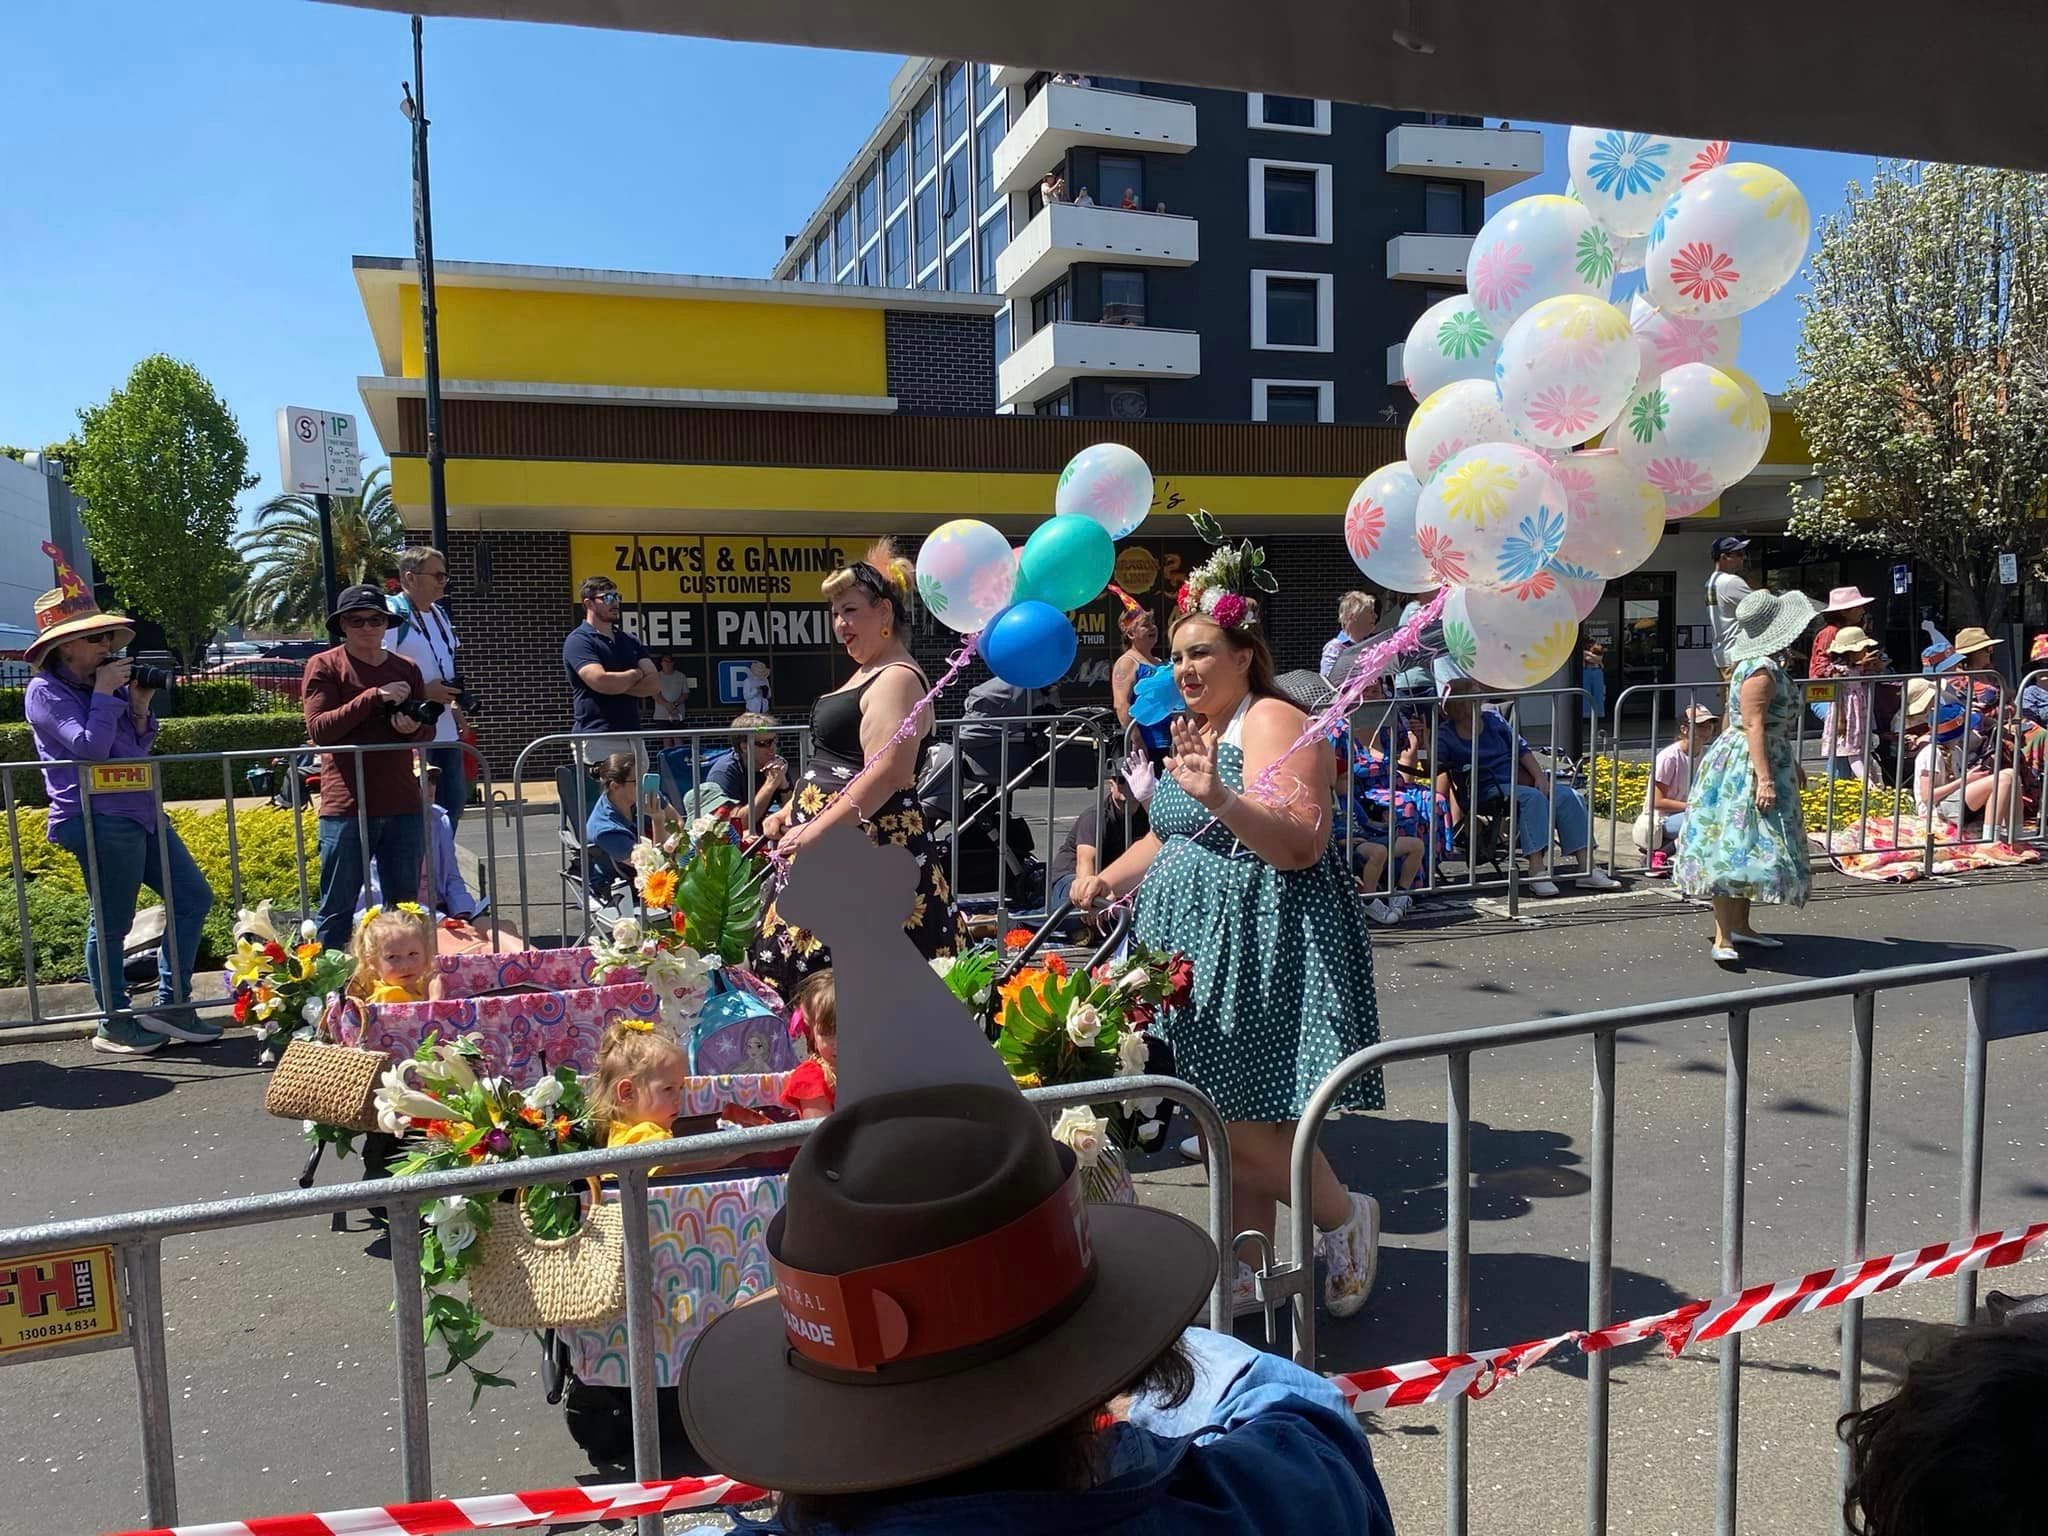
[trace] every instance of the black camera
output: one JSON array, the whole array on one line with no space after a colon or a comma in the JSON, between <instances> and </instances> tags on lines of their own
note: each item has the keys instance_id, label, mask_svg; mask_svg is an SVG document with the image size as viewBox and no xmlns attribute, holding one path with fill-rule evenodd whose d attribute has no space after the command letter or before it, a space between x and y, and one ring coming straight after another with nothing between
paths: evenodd
<instances>
[{"instance_id":1,"label":"black camera","mask_svg":"<svg viewBox=\"0 0 2048 1536\"><path fill-rule=\"evenodd\" d=\"M169 688L173 682L173 674L167 669L139 663L131 665L129 681L131 685L154 691Z\"/></svg>"},{"instance_id":2,"label":"black camera","mask_svg":"<svg viewBox=\"0 0 2048 1536\"><path fill-rule=\"evenodd\" d=\"M456 674L447 678L446 685L456 692L456 705L467 714L475 714L479 712L480 702L477 695L460 675Z\"/></svg>"},{"instance_id":3,"label":"black camera","mask_svg":"<svg viewBox=\"0 0 2048 1536\"><path fill-rule=\"evenodd\" d=\"M403 715L423 727L433 727L445 711L445 705L426 699L409 699L386 707L393 715Z\"/></svg>"}]
</instances>

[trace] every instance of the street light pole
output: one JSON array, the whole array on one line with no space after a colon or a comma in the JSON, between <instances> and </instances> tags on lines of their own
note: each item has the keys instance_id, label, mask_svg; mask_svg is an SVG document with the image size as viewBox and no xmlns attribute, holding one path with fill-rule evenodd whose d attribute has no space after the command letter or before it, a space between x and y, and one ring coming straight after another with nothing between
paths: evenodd
<instances>
[{"instance_id":1,"label":"street light pole","mask_svg":"<svg viewBox=\"0 0 2048 1536\"><path fill-rule=\"evenodd\" d=\"M428 119L424 107L422 18L416 14L411 17L414 78L400 108L413 124L413 201L416 260L420 284L425 393L426 456L428 466L432 545L446 554L448 540L445 467L440 426L440 379L437 334L437 313L432 236L428 144Z\"/></svg>"}]
</instances>

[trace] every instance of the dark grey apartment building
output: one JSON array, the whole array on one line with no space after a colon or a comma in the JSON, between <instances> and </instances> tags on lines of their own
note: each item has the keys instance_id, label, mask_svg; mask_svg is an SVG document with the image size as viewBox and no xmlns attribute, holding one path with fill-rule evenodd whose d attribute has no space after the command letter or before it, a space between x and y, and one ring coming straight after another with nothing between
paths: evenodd
<instances>
[{"instance_id":1,"label":"dark grey apartment building","mask_svg":"<svg viewBox=\"0 0 2048 1536\"><path fill-rule=\"evenodd\" d=\"M1422 309L1463 287L1467 249L1483 221L1485 197L1542 171L1541 135L1473 119L1012 66L912 58L893 80L886 112L773 270L778 279L984 291L1008 301L996 320L997 403L1005 411L1103 418L1378 423L1412 405L1400 381L1399 346Z\"/></svg>"}]
</instances>

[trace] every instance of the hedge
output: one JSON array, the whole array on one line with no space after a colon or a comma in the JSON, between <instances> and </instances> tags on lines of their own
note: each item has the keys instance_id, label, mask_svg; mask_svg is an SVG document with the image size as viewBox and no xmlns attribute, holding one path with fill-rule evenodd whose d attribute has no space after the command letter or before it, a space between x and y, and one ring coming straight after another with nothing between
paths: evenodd
<instances>
[{"instance_id":1,"label":"hedge","mask_svg":"<svg viewBox=\"0 0 2048 1536\"><path fill-rule=\"evenodd\" d=\"M300 715L301 704L278 692L260 692L253 682L236 678L203 678L177 684L167 695L167 707L159 711L167 719L174 715L186 718L258 714L273 715ZM0 688L0 723L19 723L25 720L25 687Z\"/></svg>"},{"instance_id":2,"label":"hedge","mask_svg":"<svg viewBox=\"0 0 2048 1536\"><path fill-rule=\"evenodd\" d=\"M82 943L87 916L82 871L72 854L47 841L47 812L28 809L20 813L20 872L26 877L39 980L86 980ZM235 825L243 904L252 906L265 898L290 911L298 908L297 848L291 812L254 804L237 807ZM200 811L173 806L168 816L214 893L215 902L202 930L201 965L220 964L232 946L232 889L225 810ZM16 862L4 822L0 820L0 851L6 854L10 869L8 888L0 891L0 985L19 985L23 979L12 877ZM316 841L309 826L306 851L308 899L317 891L319 872ZM138 910L160 905L157 895L144 888Z\"/></svg>"},{"instance_id":3,"label":"hedge","mask_svg":"<svg viewBox=\"0 0 2048 1536\"><path fill-rule=\"evenodd\" d=\"M303 745L307 737L302 714L216 715L162 719L154 750L159 756L252 749L282 750ZM165 763L162 774L162 793L167 800L223 798L222 770L218 762ZM29 726L21 724L0 724L0 763L32 762L37 758ZM11 775L18 804L39 806L47 802L41 774L16 772ZM243 759L234 766L236 796L247 793L246 770L261 763L260 759Z\"/></svg>"}]
</instances>

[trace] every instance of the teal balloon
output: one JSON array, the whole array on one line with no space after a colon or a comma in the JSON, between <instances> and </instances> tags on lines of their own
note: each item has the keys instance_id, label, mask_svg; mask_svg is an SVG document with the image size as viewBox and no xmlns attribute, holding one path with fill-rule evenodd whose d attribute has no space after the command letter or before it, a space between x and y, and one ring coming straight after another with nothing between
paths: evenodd
<instances>
[{"instance_id":1,"label":"teal balloon","mask_svg":"<svg viewBox=\"0 0 2048 1536\"><path fill-rule=\"evenodd\" d=\"M1049 687L1066 675L1077 653L1077 636L1065 613L1042 601L1026 599L1006 608L980 633L979 648L983 658L998 678L1016 687L1032 689Z\"/></svg>"},{"instance_id":2,"label":"teal balloon","mask_svg":"<svg viewBox=\"0 0 2048 1536\"><path fill-rule=\"evenodd\" d=\"M1101 594L1115 572L1115 542L1106 528L1091 518L1076 513L1058 514L1038 527L1027 540L1020 559L1018 597L1035 599L1064 613L1081 608Z\"/></svg>"}]
</instances>

